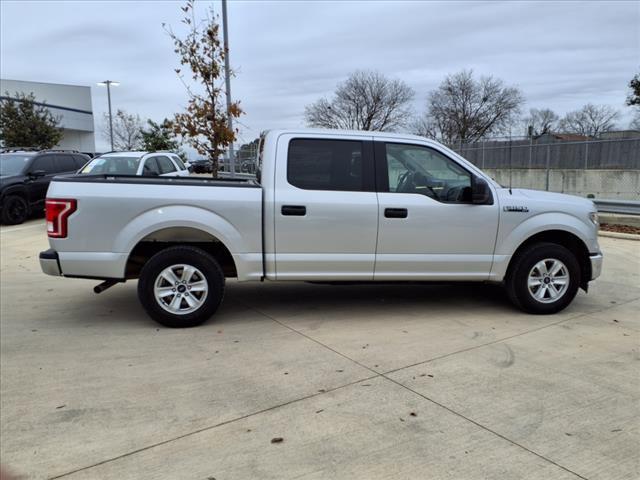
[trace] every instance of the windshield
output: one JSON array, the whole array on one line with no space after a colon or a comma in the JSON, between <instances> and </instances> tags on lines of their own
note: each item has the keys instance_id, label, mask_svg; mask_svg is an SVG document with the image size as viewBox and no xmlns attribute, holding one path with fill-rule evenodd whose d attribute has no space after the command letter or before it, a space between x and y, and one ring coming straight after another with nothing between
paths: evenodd
<instances>
[{"instance_id":1,"label":"windshield","mask_svg":"<svg viewBox=\"0 0 640 480\"><path fill-rule=\"evenodd\" d=\"M136 175L141 157L137 156L102 156L92 160L81 170L80 174L98 174L121 175Z\"/></svg>"},{"instance_id":2,"label":"windshield","mask_svg":"<svg viewBox=\"0 0 640 480\"><path fill-rule=\"evenodd\" d=\"M15 154L0 154L0 176L17 175L23 173L24 169L26 166L29 160L34 155L24 154Z\"/></svg>"}]
</instances>

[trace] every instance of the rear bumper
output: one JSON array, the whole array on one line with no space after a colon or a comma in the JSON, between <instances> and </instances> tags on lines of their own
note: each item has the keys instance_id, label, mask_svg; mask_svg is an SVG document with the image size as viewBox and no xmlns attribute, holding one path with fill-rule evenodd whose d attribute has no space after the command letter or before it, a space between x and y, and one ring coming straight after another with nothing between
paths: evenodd
<instances>
[{"instance_id":1,"label":"rear bumper","mask_svg":"<svg viewBox=\"0 0 640 480\"><path fill-rule=\"evenodd\" d=\"M595 279L601 275L603 260L603 255L600 253L590 255L591 267L591 280Z\"/></svg>"},{"instance_id":2,"label":"rear bumper","mask_svg":"<svg viewBox=\"0 0 640 480\"><path fill-rule=\"evenodd\" d=\"M39 260L41 268L44 273L48 275L57 276L61 276L62 272L60 266L58 254L55 250L51 249L47 250L39 253Z\"/></svg>"}]
</instances>

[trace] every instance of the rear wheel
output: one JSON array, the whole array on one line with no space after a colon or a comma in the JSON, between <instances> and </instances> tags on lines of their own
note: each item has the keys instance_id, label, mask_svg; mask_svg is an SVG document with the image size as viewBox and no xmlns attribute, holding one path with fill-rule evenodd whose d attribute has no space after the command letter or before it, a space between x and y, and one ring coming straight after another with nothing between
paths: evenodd
<instances>
[{"instance_id":1,"label":"rear wheel","mask_svg":"<svg viewBox=\"0 0 640 480\"><path fill-rule=\"evenodd\" d=\"M163 250L152 257L142 269L138 285L138 294L140 301L147 312L153 319L165 326L175 328L193 327L204 322L214 314L223 298L225 281L223 273L217 261L205 251L191 246L177 246Z\"/></svg>"},{"instance_id":2,"label":"rear wheel","mask_svg":"<svg viewBox=\"0 0 640 480\"><path fill-rule=\"evenodd\" d=\"M506 286L509 297L514 304L526 312L536 314L551 314L562 310L571 303L578 291L580 278L580 267L577 259L570 251L563 246L551 243L539 243L531 246L519 254L510 268L506 281Z\"/></svg>"},{"instance_id":3,"label":"rear wheel","mask_svg":"<svg viewBox=\"0 0 640 480\"><path fill-rule=\"evenodd\" d=\"M16 195L9 195L4 200L1 216L3 224L10 225L21 224L27 219L28 213L28 205L24 198Z\"/></svg>"}]
</instances>

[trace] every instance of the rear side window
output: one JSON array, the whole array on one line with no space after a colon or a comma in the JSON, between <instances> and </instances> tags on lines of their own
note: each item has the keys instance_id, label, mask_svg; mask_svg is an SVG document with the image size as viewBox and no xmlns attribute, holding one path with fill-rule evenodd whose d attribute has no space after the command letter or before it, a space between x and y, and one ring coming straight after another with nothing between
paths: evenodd
<instances>
[{"instance_id":1,"label":"rear side window","mask_svg":"<svg viewBox=\"0 0 640 480\"><path fill-rule=\"evenodd\" d=\"M316 139L292 139L289 144L287 164L287 179L290 184L298 188L310 190L361 191L365 190L365 173L363 169L363 142L346 140Z\"/></svg>"},{"instance_id":2,"label":"rear side window","mask_svg":"<svg viewBox=\"0 0 640 480\"><path fill-rule=\"evenodd\" d=\"M72 172L78 169L74 160L71 155L59 155L61 154L55 156L55 163L57 172Z\"/></svg>"},{"instance_id":3,"label":"rear side window","mask_svg":"<svg viewBox=\"0 0 640 480\"><path fill-rule=\"evenodd\" d=\"M30 169L30 172L38 171L41 170L46 172L46 174L53 174L58 172L58 171L54 163L54 155L45 155L39 157L35 159Z\"/></svg>"},{"instance_id":4,"label":"rear side window","mask_svg":"<svg viewBox=\"0 0 640 480\"><path fill-rule=\"evenodd\" d=\"M176 169L174 165L168 157L162 156L160 156L156 157L160 168L161 174L171 173L176 171Z\"/></svg>"}]
</instances>

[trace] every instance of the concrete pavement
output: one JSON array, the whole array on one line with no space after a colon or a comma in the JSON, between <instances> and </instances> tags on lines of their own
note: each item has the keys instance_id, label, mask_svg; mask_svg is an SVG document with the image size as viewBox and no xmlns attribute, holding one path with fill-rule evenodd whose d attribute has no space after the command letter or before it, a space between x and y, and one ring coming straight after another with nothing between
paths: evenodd
<instances>
[{"instance_id":1,"label":"concrete pavement","mask_svg":"<svg viewBox=\"0 0 640 480\"><path fill-rule=\"evenodd\" d=\"M553 316L528 316L513 309L496 286L330 286L299 284L229 284L221 311L201 328L172 331L158 326L145 315L136 298L135 282L117 286L97 296L90 289L97 282L47 277L40 272L36 254L47 246L42 219L24 225L0 229L0 461L24 478L113 479L383 478L508 479L637 479L640 469L640 242L603 238L604 274L564 312Z\"/></svg>"}]
</instances>

